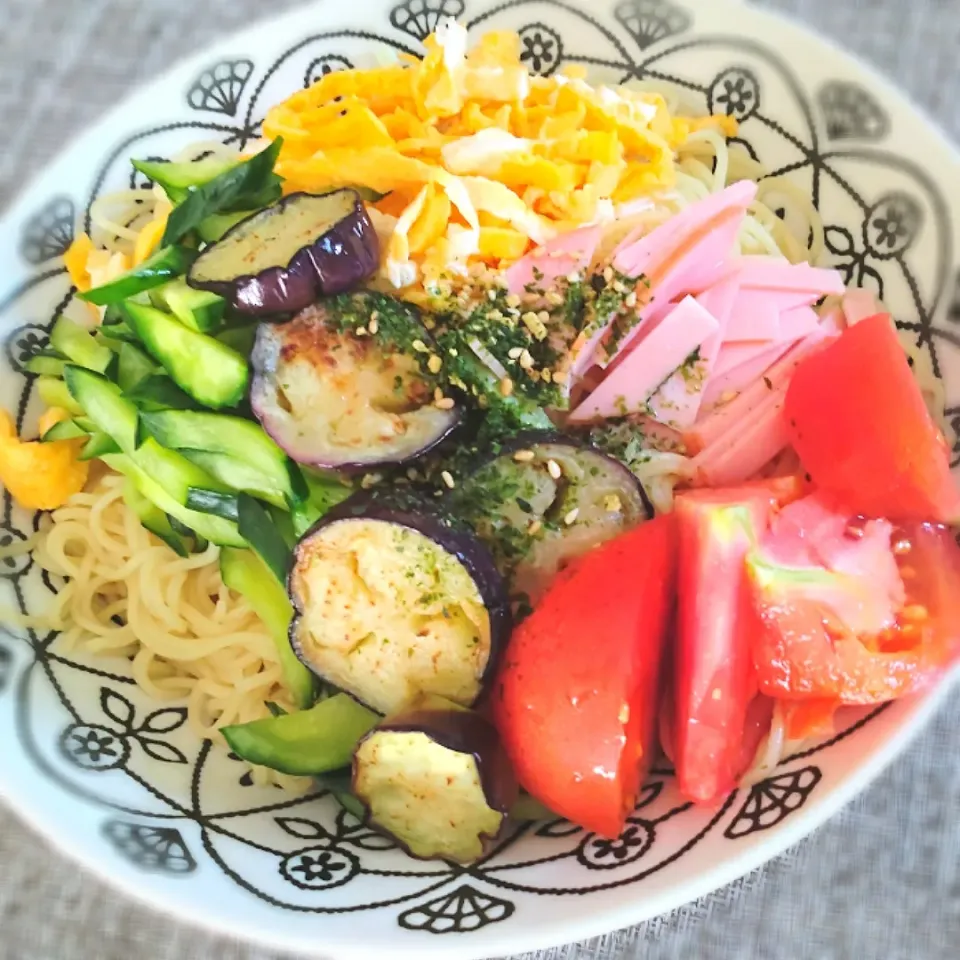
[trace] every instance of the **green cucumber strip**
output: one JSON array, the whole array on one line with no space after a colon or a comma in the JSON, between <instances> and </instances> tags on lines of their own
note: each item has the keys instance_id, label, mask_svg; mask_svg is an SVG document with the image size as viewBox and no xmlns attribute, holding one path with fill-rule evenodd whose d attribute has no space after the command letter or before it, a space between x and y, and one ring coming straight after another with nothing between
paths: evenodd
<instances>
[{"instance_id":1,"label":"green cucumber strip","mask_svg":"<svg viewBox=\"0 0 960 960\"><path fill-rule=\"evenodd\" d=\"M303 476L308 490L308 498L292 507L291 514L295 536L299 539L324 515L335 506L344 500L353 492L351 488L335 478L320 477L318 475L304 472Z\"/></svg>"},{"instance_id":2,"label":"green cucumber strip","mask_svg":"<svg viewBox=\"0 0 960 960\"><path fill-rule=\"evenodd\" d=\"M557 819L557 815L544 805L529 794L521 792L517 800L510 809L509 814L510 818L517 821L540 821Z\"/></svg>"},{"instance_id":3,"label":"green cucumber strip","mask_svg":"<svg viewBox=\"0 0 960 960\"><path fill-rule=\"evenodd\" d=\"M179 203L190 190L205 184L217 176L237 165L239 158L206 157L198 160L182 162L139 160L132 160L132 166L161 187L173 203Z\"/></svg>"},{"instance_id":4,"label":"green cucumber strip","mask_svg":"<svg viewBox=\"0 0 960 960\"><path fill-rule=\"evenodd\" d=\"M150 299L154 306L168 311L187 327L201 333L210 333L219 329L222 324L227 301L216 294L191 288L182 277L169 283L150 291Z\"/></svg>"},{"instance_id":5,"label":"green cucumber strip","mask_svg":"<svg viewBox=\"0 0 960 960\"><path fill-rule=\"evenodd\" d=\"M264 506L247 494L242 493L237 496L238 510L238 528L241 535L264 562L280 583L285 586L291 560L291 551L280 532L276 528L268 511Z\"/></svg>"},{"instance_id":6,"label":"green cucumber strip","mask_svg":"<svg viewBox=\"0 0 960 960\"><path fill-rule=\"evenodd\" d=\"M245 325L224 329L216 334L216 338L222 343L248 358L253 349L257 332L258 324L243 324Z\"/></svg>"},{"instance_id":7,"label":"green cucumber strip","mask_svg":"<svg viewBox=\"0 0 960 960\"><path fill-rule=\"evenodd\" d=\"M117 381L123 393L128 393L134 389L148 377L159 374L161 369L145 352L138 347L128 342L122 342L119 349L118 360Z\"/></svg>"},{"instance_id":8,"label":"green cucumber strip","mask_svg":"<svg viewBox=\"0 0 960 960\"><path fill-rule=\"evenodd\" d=\"M50 335L51 347L74 364L102 373L106 372L114 356L108 347L98 342L90 331L66 316L60 316L54 325Z\"/></svg>"},{"instance_id":9,"label":"green cucumber strip","mask_svg":"<svg viewBox=\"0 0 960 960\"><path fill-rule=\"evenodd\" d=\"M125 477L123 494L126 505L136 514L142 526L164 542L179 555L183 557L189 556L192 543L180 532L174 529L167 515L139 491L134 480L129 477Z\"/></svg>"},{"instance_id":10,"label":"green cucumber strip","mask_svg":"<svg viewBox=\"0 0 960 960\"><path fill-rule=\"evenodd\" d=\"M187 271L197 255L196 251L182 246L172 246L166 243L157 252L137 266L113 280L79 295L81 299L99 306L117 304L139 294L166 283L176 277L181 276Z\"/></svg>"},{"instance_id":11,"label":"green cucumber strip","mask_svg":"<svg viewBox=\"0 0 960 960\"><path fill-rule=\"evenodd\" d=\"M359 820L364 821L367 815L367 811L363 803L353 794L349 792L336 792L333 795L342 808Z\"/></svg>"},{"instance_id":12,"label":"green cucumber strip","mask_svg":"<svg viewBox=\"0 0 960 960\"><path fill-rule=\"evenodd\" d=\"M221 173L202 185L195 187L170 214L162 241L163 245L177 243L210 216L249 207L256 208L267 205L280 197L280 179L274 174L273 170L282 145L282 138L277 138L261 153Z\"/></svg>"},{"instance_id":13,"label":"green cucumber strip","mask_svg":"<svg viewBox=\"0 0 960 960\"><path fill-rule=\"evenodd\" d=\"M141 415L142 426L164 446L181 452L229 487L252 494L280 507L301 500L306 492L299 470L286 454L270 439L258 424L240 417L196 411L169 410Z\"/></svg>"},{"instance_id":14,"label":"green cucumber strip","mask_svg":"<svg viewBox=\"0 0 960 960\"><path fill-rule=\"evenodd\" d=\"M266 627L275 643L283 674L285 684L295 704L303 710L314 704L316 693L316 681L314 676L295 655L289 642L289 628L293 613L292 606L284 588L272 577L261 559L253 551L224 548L220 555L220 571L225 585L243 596Z\"/></svg>"},{"instance_id":15,"label":"green cucumber strip","mask_svg":"<svg viewBox=\"0 0 960 960\"><path fill-rule=\"evenodd\" d=\"M197 231L203 241L211 244L218 241L231 229L239 223L253 215L258 210L246 210L233 213L215 214L207 217L198 224Z\"/></svg>"},{"instance_id":16,"label":"green cucumber strip","mask_svg":"<svg viewBox=\"0 0 960 960\"><path fill-rule=\"evenodd\" d=\"M311 709L281 717L272 717L250 723L226 727L222 731L232 750L248 761L291 775L310 776L338 769L349 763L357 744L378 723L378 716L345 694L339 694L315 705Z\"/></svg>"},{"instance_id":17,"label":"green cucumber strip","mask_svg":"<svg viewBox=\"0 0 960 960\"><path fill-rule=\"evenodd\" d=\"M138 336L149 353L167 372L180 388L199 403L214 409L233 406L243 398L249 379L249 367L246 359L240 354L211 337L189 329L171 316L151 307L134 303L126 303L125 309L129 326Z\"/></svg>"},{"instance_id":18,"label":"green cucumber strip","mask_svg":"<svg viewBox=\"0 0 960 960\"><path fill-rule=\"evenodd\" d=\"M83 415L84 409L74 400L63 379L42 376L36 382L37 392L44 405L48 408L57 407L65 410L69 413L76 416Z\"/></svg>"},{"instance_id":19,"label":"green cucumber strip","mask_svg":"<svg viewBox=\"0 0 960 960\"><path fill-rule=\"evenodd\" d=\"M144 412L156 412L170 409L195 410L198 406L196 402L176 385L166 374L154 374L146 377L127 392L127 397Z\"/></svg>"},{"instance_id":20,"label":"green cucumber strip","mask_svg":"<svg viewBox=\"0 0 960 960\"><path fill-rule=\"evenodd\" d=\"M239 519L239 508L236 495L199 488L191 487L188 491L186 505L189 509L219 517L236 523Z\"/></svg>"},{"instance_id":21,"label":"green cucumber strip","mask_svg":"<svg viewBox=\"0 0 960 960\"><path fill-rule=\"evenodd\" d=\"M68 420L63 420L55 424L50 428L41 436L40 441L45 443L60 440L83 438L89 436L90 431L82 426L78 419L70 419Z\"/></svg>"},{"instance_id":22,"label":"green cucumber strip","mask_svg":"<svg viewBox=\"0 0 960 960\"><path fill-rule=\"evenodd\" d=\"M23 368L29 373L37 375L55 377L62 377L63 370L66 363L64 359L41 353L35 355L28 360Z\"/></svg>"},{"instance_id":23,"label":"green cucumber strip","mask_svg":"<svg viewBox=\"0 0 960 960\"><path fill-rule=\"evenodd\" d=\"M124 397L119 387L99 374L78 366L68 365L65 370L64 379L71 396L82 408L84 413L95 425L98 430L112 437L124 453L132 453L137 447L137 411L134 405Z\"/></svg>"},{"instance_id":24,"label":"green cucumber strip","mask_svg":"<svg viewBox=\"0 0 960 960\"><path fill-rule=\"evenodd\" d=\"M248 546L234 524L219 518L189 510L163 485L163 481L155 479L159 459L165 454L172 458L165 466L175 468L182 459L178 454L163 450L151 439L132 457L121 455L107 455L102 458L111 468L133 479L141 493L169 516L171 523L175 520L203 539L224 546L244 548ZM176 493L180 493L178 483Z\"/></svg>"},{"instance_id":25,"label":"green cucumber strip","mask_svg":"<svg viewBox=\"0 0 960 960\"><path fill-rule=\"evenodd\" d=\"M271 518L279 536L283 539L289 550L293 549L299 539L295 532L291 513L286 508L281 509L271 505L270 510Z\"/></svg>"},{"instance_id":26,"label":"green cucumber strip","mask_svg":"<svg viewBox=\"0 0 960 960\"><path fill-rule=\"evenodd\" d=\"M84 461L100 459L107 455L120 453L120 446L107 434L99 431L95 431L81 450L78 456L79 460Z\"/></svg>"}]
</instances>

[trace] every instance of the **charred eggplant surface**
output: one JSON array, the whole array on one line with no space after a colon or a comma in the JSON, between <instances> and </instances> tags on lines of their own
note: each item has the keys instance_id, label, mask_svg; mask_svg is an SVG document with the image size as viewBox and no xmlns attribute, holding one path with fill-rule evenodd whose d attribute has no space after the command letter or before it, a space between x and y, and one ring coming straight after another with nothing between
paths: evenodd
<instances>
[{"instance_id":1,"label":"charred eggplant surface","mask_svg":"<svg viewBox=\"0 0 960 960\"><path fill-rule=\"evenodd\" d=\"M363 468L417 458L443 440L456 426L461 415L457 409L440 409L434 402L433 391L414 354L399 351L394 345L371 335L361 335L343 321L333 304L321 304L306 309L287 324L261 324L252 358L255 374L251 394L252 407L267 433L298 462L322 468Z\"/></svg>"}]
</instances>

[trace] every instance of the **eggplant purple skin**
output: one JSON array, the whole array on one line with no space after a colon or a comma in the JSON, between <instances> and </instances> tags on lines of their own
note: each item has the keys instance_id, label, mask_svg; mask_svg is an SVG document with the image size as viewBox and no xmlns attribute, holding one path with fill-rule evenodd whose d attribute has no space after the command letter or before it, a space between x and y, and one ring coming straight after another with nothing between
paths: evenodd
<instances>
[{"instance_id":1,"label":"eggplant purple skin","mask_svg":"<svg viewBox=\"0 0 960 960\"><path fill-rule=\"evenodd\" d=\"M272 267L254 275L242 275L226 281L200 281L195 279L192 270L188 276L190 286L222 295L235 311L247 316L260 317L297 312L313 303L322 295L331 295L352 289L377 271L380 260L379 239L360 195L354 191L348 191L354 194L355 204L352 214L338 222L314 242L302 248L285 267ZM229 229L217 243L228 241L233 234L244 229L252 218L262 215L262 210ZM299 192L287 196L277 203L281 213L299 198L318 195Z\"/></svg>"},{"instance_id":2,"label":"eggplant purple skin","mask_svg":"<svg viewBox=\"0 0 960 960\"><path fill-rule=\"evenodd\" d=\"M496 456L491 458L488 463L505 455L529 448L538 444L556 444L588 452L615 466L623 476L625 483L635 488L644 505L649 520L655 516L654 508L641 482L626 465L591 444L559 432L549 431L527 431L505 440Z\"/></svg>"},{"instance_id":3,"label":"eggplant purple skin","mask_svg":"<svg viewBox=\"0 0 960 960\"><path fill-rule=\"evenodd\" d=\"M250 388L250 402L254 414L267 434L297 462L317 469L344 471L348 473L366 472L381 467L409 463L417 460L429 453L445 441L462 423L465 412L460 404L447 412L446 425L427 442L403 457L356 461L319 457L308 457L300 451L291 449L287 439L276 430L271 428L270 419L265 408L269 379L275 375L282 345L280 341L284 324L260 323L250 359L253 375ZM424 331L425 338L430 336Z\"/></svg>"},{"instance_id":4,"label":"eggplant purple skin","mask_svg":"<svg viewBox=\"0 0 960 960\"><path fill-rule=\"evenodd\" d=\"M519 796L519 785L498 733L492 723L478 713L465 710L422 708L415 707L390 717L361 739L357 749L369 738L383 732L412 733L423 733L440 746L451 751L474 757L487 806L505 816L500 829L495 836L482 835L481 841L485 847L496 840L506 824L509 813ZM396 836L381 828L373 821L369 805L356 789L357 772L354 760L351 784L353 794L366 810L365 823L394 840L411 858L427 860L436 858L418 857Z\"/></svg>"},{"instance_id":5,"label":"eggplant purple skin","mask_svg":"<svg viewBox=\"0 0 960 960\"><path fill-rule=\"evenodd\" d=\"M488 548L474 534L453 529L424 505L422 512L408 505L398 506L380 501L368 491L359 491L333 508L301 537L294 549L287 581L287 593L294 610L288 634L294 654L314 673L314 667L303 653L298 634L299 624L304 611L293 587L294 575L304 549L312 537L331 525L345 520L362 519L392 523L415 531L427 537L459 560L475 584L489 616L490 632L490 650L483 674L479 679L479 691L475 704L483 701L495 676L513 628L513 617L507 587ZM361 698L350 694L365 706Z\"/></svg>"}]
</instances>

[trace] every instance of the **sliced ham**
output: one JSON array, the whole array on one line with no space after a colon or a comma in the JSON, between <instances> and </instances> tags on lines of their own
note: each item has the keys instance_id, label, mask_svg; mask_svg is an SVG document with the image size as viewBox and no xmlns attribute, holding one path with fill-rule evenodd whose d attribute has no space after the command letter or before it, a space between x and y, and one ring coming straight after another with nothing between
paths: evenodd
<instances>
[{"instance_id":1,"label":"sliced ham","mask_svg":"<svg viewBox=\"0 0 960 960\"><path fill-rule=\"evenodd\" d=\"M505 273L509 291L521 296L529 285L549 287L551 283L574 273L581 273L590 263L601 238L602 226L594 225L567 232L551 239L513 264Z\"/></svg>"},{"instance_id":2,"label":"sliced ham","mask_svg":"<svg viewBox=\"0 0 960 960\"><path fill-rule=\"evenodd\" d=\"M815 332L796 345L781 359L749 384L736 398L718 407L705 417L692 429L684 433L684 443L689 452L695 454L716 443L727 434L741 428L758 408L764 404L772 394L784 394L796 368L802 360L825 345L834 336L830 329L818 328Z\"/></svg>"},{"instance_id":3,"label":"sliced ham","mask_svg":"<svg viewBox=\"0 0 960 960\"><path fill-rule=\"evenodd\" d=\"M711 375L725 335L726 328L738 291L735 281L726 280L716 285L696 298L697 302L714 317L718 325L717 331L706 339L700 346L696 374L701 380L699 388L691 389L690 379L681 371L672 374L653 396L649 403L650 414L657 420L680 430L685 430L695 424L703 398L703 385Z\"/></svg>"},{"instance_id":4,"label":"sliced ham","mask_svg":"<svg viewBox=\"0 0 960 960\"><path fill-rule=\"evenodd\" d=\"M625 362L606 377L603 381L570 415L570 421L579 422L615 417L644 411L649 398L673 371L681 367L693 351L718 330L717 320L691 297L687 297L671 311L645 340L642 346L631 353Z\"/></svg>"},{"instance_id":5,"label":"sliced ham","mask_svg":"<svg viewBox=\"0 0 960 960\"><path fill-rule=\"evenodd\" d=\"M814 267L806 263L793 264L779 258L766 256L743 256L731 262L727 276L737 280L741 287L811 294L814 300L830 294L842 294L846 288L840 273L832 269Z\"/></svg>"},{"instance_id":6,"label":"sliced ham","mask_svg":"<svg viewBox=\"0 0 960 960\"><path fill-rule=\"evenodd\" d=\"M780 316L779 324L780 330L778 339L782 341L794 342L809 335L819 328L819 318L815 310L808 306L802 306L783 312Z\"/></svg>"}]
</instances>

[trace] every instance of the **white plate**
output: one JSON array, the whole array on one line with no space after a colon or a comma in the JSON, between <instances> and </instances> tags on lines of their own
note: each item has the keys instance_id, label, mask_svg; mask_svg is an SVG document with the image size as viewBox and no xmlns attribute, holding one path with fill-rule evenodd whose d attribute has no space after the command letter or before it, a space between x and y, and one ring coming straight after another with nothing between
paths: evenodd
<instances>
[{"instance_id":1,"label":"white plate","mask_svg":"<svg viewBox=\"0 0 960 960\"><path fill-rule=\"evenodd\" d=\"M59 847L130 894L178 917L277 948L330 956L477 957L517 952L587 937L648 919L730 882L796 842L862 789L921 728L948 687L870 715L829 743L788 760L775 778L731 795L717 811L692 810L680 802L668 774L653 777L622 840L604 843L562 821L513 834L484 862L465 868L411 861L341 812L330 798L298 802L245 784L239 765L187 736L182 713L151 705L129 681L127 663L62 657L46 636L0 629L0 793ZM899 94L869 71L798 27L730 0L581 0L403 0L359 0L351 4L322 3L255 27L186 62L124 103L65 151L32 185L0 224L0 328L6 346L0 362L0 403L29 422L38 407L20 364L42 341L70 294L59 259L92 197L131 180L130 156L165 156L197 138L245 139L253 135L267 107L327 70L371 62L377 47L417 51L441 13L457 16L476 31L497 27L519 28L530 69L548 73L560 63L586 62L599 78L655 77L681 83L706 108L737 113L744 138L771 170L782 168L817 199L828 226L829 260L854 281L875 287L927 350L946 378L948 407L960 415L960 304L951 306L960 211L960 164L953 150ZM0 561L0 603L40 611L50 600L49 587L29 561ZM36 519L12 507L5 497L0 543L30 535Z\"/></svg>"}]
</instances>

